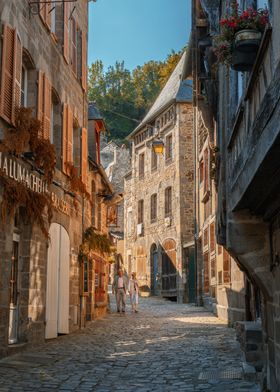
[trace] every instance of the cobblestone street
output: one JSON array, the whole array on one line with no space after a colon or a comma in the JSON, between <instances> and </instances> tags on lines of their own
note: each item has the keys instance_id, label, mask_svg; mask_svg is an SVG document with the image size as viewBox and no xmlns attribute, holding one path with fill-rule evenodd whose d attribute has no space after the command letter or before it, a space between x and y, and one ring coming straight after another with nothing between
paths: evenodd
<instances>
[{"instance_id":1,"label":"cobblestone street","mask_svg":"<svg viewBox=\"0 0 280 392\"><path fill-rule=\"evenodd\" d=\"M257 385L253 382L245 381L242 372L241 352L235 340L235 332L202 308L198 308L190 305L180 305L159 299L141 299L139 314L132 314L128 308L125 317L115 313L115 304L112 299L112 313L102 320L95 321L88 327L80 332L58 338L36 348L0 361L0 391L39 391L77 391L81 392L94 391L102 392L121 391L135 391L139 392L150 391L259 391Z\"/></svg>"}]
</instances>

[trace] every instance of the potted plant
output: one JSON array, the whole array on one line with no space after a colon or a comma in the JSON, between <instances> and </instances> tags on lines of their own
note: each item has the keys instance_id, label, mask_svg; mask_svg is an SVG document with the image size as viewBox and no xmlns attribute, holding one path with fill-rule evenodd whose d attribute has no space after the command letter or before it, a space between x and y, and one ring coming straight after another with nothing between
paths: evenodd
<instances>
[{"instance_id":1,"label":"potted plant","mask_svg":"<svg viewBox=\"0 0 280 392\"><path fill-rule=\"evenodd\" d=\"M249 8L241 12L236 1L233 1L231 5L231 13L220 20L220 35L215 38L215 52L218 62L230 65L235 71L250 71L254 63L258 50L263 32L269 21L268 10L264 9L255 10Z\"/></svg>"}]
</instances>

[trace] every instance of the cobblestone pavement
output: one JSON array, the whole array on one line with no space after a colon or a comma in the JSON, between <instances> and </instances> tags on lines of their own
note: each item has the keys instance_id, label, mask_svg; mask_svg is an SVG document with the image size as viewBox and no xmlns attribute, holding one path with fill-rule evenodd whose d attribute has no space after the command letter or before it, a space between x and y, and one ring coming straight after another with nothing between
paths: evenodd
<instances>
[{"instance_id":1,"label":"cobblestone pavement","mask_svg":"<svg viewBox=\"0 0 280 392\"><path fill-rule=\"evenodd\" d=\"M0 391L34 392L67 391L85 392L90 391L103 392L122 391L126 392L175 391L237 391L260 391L254 382L245 381L242 374L241 353L235 340L235 332L215 317L203 309L189 305L179 305L159 298L141 299L139 314L132 314L129 309L125 316L121 316L114 311L103 319L94 322L82 331L50 341L40 347L0 360Z\"/></svg>"}]
</instances>

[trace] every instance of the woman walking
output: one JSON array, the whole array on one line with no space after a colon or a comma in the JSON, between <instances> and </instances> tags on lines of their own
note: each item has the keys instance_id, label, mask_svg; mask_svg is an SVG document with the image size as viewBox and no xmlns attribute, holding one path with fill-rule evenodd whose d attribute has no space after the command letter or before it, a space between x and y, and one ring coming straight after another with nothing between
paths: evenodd
<instances>
[{"instance_id":1,"label":"woman walking","mask_svg":"<svg viewBox=\"0 0 280 392\"><path fill-rule=\"evenodd\" d=\"M138 306L139 290L139 286L138 282L136 278L136 274L134 271L131 275L131 279L129 281L128 290L130 295L130 299L132 308L132 312L133 310L136 314L138 312L137 308Z\"/></svg>"}]
</instances>

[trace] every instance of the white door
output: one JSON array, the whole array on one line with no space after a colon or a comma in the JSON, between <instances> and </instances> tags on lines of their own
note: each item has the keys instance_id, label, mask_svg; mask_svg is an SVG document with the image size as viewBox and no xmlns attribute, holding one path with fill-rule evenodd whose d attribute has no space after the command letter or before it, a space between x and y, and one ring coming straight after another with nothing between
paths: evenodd
<instances>
[{"instance_id":1,"label":"white door","mask_svg":"<svg viewBox=\"0 0 280 392\"><path fill-rule=\"evenodd\" d=\"M70 246L70 242L68 234L64 228L60 225L60 253L59 276L59 284L58 307L58 333L69 334L69 264Z\"/></svg>"},{"instance_id":2,"label":"white door","mask_svg":"<svg viewBox=\"0 0 280 392\"><path fill-rule=\"evenodd\" d=\"M46 328L45 335L46 339L55 338L57 337L58 333L69 333L69 266L70 262L69 258L70 254L70 242L69 237L65 229L60 225L56 223L51 224L49 233L50 237L50 243L48 251L47 272L47 282L46 305Z\"/></svg>"},{"instance_id":3,"label":"white door","mask_svg":"<svg viewBox=\"0 0 280 392\"><path fill-rule=\"evenodd\" d=\"M10 297L9 320L9 334L8 341L9 339L9 344L13 344L17 343L18 339L18 306L19 302L18 281L18 263L19 259L18 255L19 247L19 241L18 236L14 233L13 242L13 250L11 262L10 285Z\"/></svg>"}]
</instances>

